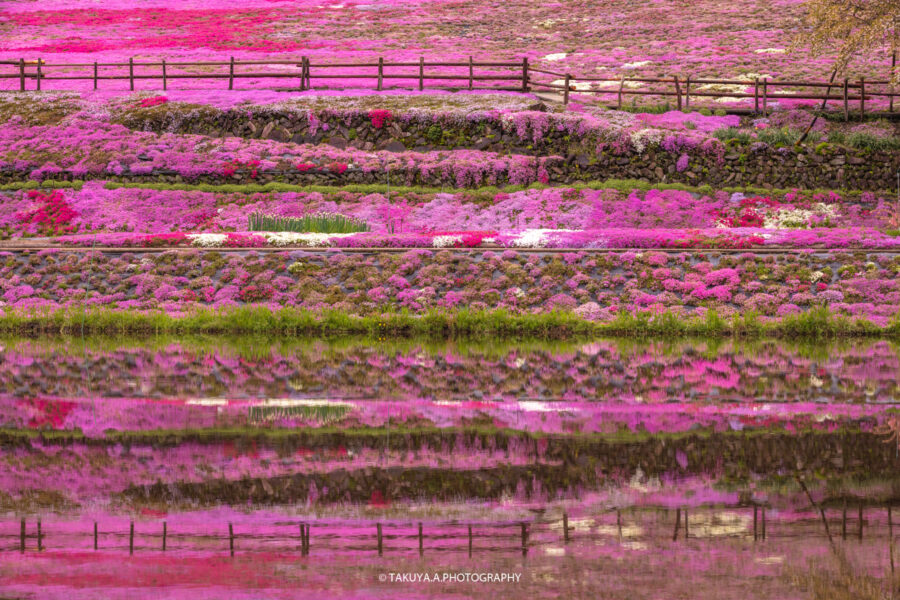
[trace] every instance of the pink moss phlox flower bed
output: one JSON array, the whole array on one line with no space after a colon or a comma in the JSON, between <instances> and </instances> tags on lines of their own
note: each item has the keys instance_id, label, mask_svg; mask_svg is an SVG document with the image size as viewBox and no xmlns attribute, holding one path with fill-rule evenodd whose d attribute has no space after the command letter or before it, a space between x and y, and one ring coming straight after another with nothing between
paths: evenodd
<instances>
[{"instance_id":1,"label":"pink moss phlox flower bed","mask_svg":"<svg viewBox=\"0 0 900 600\"><path fill-rule=\"evenodd\" d=\"M342 247L465 246L481 231L481 242L512 246L557 247L748 247L762 245L797 247L895 247L898 240L875 229L888 226L896 210L893 203L868 192L858 199L843 200L840 195L789 193L784 196L749 196L717 192L709 196L673 190L624 193L610 189L547 188L497 194L490 203L474 202L466 193L406 194L389 198L383 194L294 192L243 195L194 191L161 191L130 188L106 189L101 182L87 182L81 190L11 192L0 206L0 226L8 238L79 231L91 234L59 238L64 243L107 246L154 246L202 244L236 246L242 238L251 246L271 243L261 234L236 234L246 229L250 214L295 217L320 213L336 213L367 222L372 232L343 237L335 236L279 236L271 244L330 245ZM200 242L186 234L223 233ZM469 232L466 242L446 232Z\"/></svg>"},{"instance_id":2,"label":"pink moss phlox flower bed","mask_svg":"<svg viewBox=\"0 0 900 600\"><path fill-rule=\"evenodd\" d=\"M191 180L203 175L225 178L239 168L251 171L296 170L295 163L318 165L316 170L337 173L351 168L365 172L395 172L395 183L409 183L433 177L459 187L498 183L525 184L547 180L546 164L559 157L502 156L496 153L468 150L394 153L275 142L270 140L223 139L192 135L157 134L131 131L124 126L81 119L74 119L64 126L20 126L10 120L0 126L1 166L28 173L32 179L47 179L64 172L76 178L95 178L112 175L144 175L161 171Z\"/></svg>"},{"instance_id":3,"label":"pink moss phlox flower bed","mask_svg":"<svg viewBox=\"0 0 900 600\"><path fill-rule=\"evenodd\" d=\"M357 314L372 314L403 308L419 313L434 309L475 308L502 308L527 313L569 309L590 320L608 321L621 312L650 311L702 316L712 309L725 318L751 309L765 318L775 318L825 306L837 314L865 318L882 327L900 312L900 290L898 276L900 253L819 251L773 253L769 254L698 252L525 253L512 250L479 252L473 255L421 248L398 253L344 253L337 251L216 252L200 250L139 253L96 252L58 249L29 253L0 252L0 292L6 309L107 306L121 309L162 310L179 313L201 306L223 307L257 304L273 308L294 307L315 310L334 309Z\"/></svg>"}]
</instances>

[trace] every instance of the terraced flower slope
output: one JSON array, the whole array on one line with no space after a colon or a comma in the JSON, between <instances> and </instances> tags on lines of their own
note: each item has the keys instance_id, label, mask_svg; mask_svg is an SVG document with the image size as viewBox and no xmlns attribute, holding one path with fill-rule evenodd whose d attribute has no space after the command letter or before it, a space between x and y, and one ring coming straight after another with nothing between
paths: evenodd
<instances>
[{"instance_id":1,"label":"terraced flower slope","mask_svg":"<svg viewBox=\"0 0 900 600\"><path fill-rule=\"evenodd\" d=\"M11 0L0 9L0 186L0 591L2 598L741 598L887 598L898 585L893 559L900 419L897 412L900 320L900 134L885 96L828 105L792 97L718 98L701 93L747 94L756 79L828 79L832 58L791 46L804 6L800 0L737 3L493 2L478 0L172 2L168 0L111 3ZM692 76L690 105L650 93L618 104L617 91L648 92L651 86L622 76ZM859 57L840 78L867 78L870 94L890 73L891 55L878 50ZM519 86L525 63L532 83L576 74L569 100ZM740 84L697 84L697 77L740 78ZM337 74L326 63L368 63ZM418 67L420 57L453 65Z\"/></svg>"}]
</instances>

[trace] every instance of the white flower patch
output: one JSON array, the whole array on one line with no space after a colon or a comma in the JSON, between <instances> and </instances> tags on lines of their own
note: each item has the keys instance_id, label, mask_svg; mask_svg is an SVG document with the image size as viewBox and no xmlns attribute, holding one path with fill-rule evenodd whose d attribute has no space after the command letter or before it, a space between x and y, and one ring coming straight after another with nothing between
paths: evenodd
<instances>
[{"instance_id":1,"label":"white flower patch","mask_svg":"<svg viewBox=\"0 0 900 600\"><path fill-rule=\"evenodd\" d=\"M569 83L570 89L574 89L576 91L586 91L591 90L595 85L591 82L578 82L574 79L570 79ZM565 86L565 79L559 79L551 82L554 85Z\"/></svg>"},{"instance_id":2,"label":"white flower patch","mask_svg":"<svg viewBox=\"0 0 900 600\"><path fill-rule=\"evenodd\" d=\"M652 61L646 60L644 61L638 61L634 62L624 63L621 68L626 69L635 69L651 64Z\"/></svg>"},{"instance_id":3,"label":"white flower patch","mask_svg":"<svg viewBox=\"0 0 900 600\"><path fill-rule=\"evenodd\" d=\"M549 233L571 231L573 230L555 229L529 229L520 232L516 238L510 240L510 244L515 247L545 247L548 241L547 237Z\"/></svg>"},{"instance_id":4,"label":"white flower patch","mask_svg":"<svg viewBox=\"0 0 900 600\"><path fill-rule=\"evenodd\" d=\"M356 235L352 233L310 233L288 232L258 232L257 235L262 235L267 239L268 243L274 246L287 246L291 245L310 246L318 247L331 245L331 238L344 237Z\"/></svg>"},{"instance_id":5,"label":"white flower patch","mask_svg":"<svg viewBox=\"0 0 900 600\"><path fill-rule=\"evenodd\" d=\"M648 146L661 143L663 135L663 130L646 128L637 131L631 134L630 138L633 146L638 153L642 153Z\"/></svg>"},{"instance_id":6,"label":"white flower patch","mask_svg":"<svg viewBox=\"0 0 900 600\"><path fill-rule=\"evenodd\" d=\"M760 54L782 54L786 53L786 49L782 48L766 48L762 49L758 49L753 52Z\"/></svg>"},{"instance_id":7,"label":"white flower patch","mask_svg":"<svg viewBox=\"0 0 900 600\"><path fill-rule=\"evenodd\" d=\"M563 59L567 57L568 53L556 53L547 55L542 59L549 61L558 61Z\"/></svg>"},{"instance_id":8,"label":"white flower patch","mask_svg":"<svg viewBox=\"0 0 900 600\"><path fill-rule=\"evenodd\" d=\"M574 410L570 407L558 406L552 403L537 401L519 401L517 404L520 409L527 412L561 412Z\"/></svg>"},{"instance_id":9,"label":"white flower patch","mask_svg":"<svg viewBox=\"0 0 900 600\"><path fill-rule=\"evenodd\" d=\"M808 227L811 217L816 216L820 216L826 218L832 218L836 217L836 210L834 206L827 205L823 203L818 203L811 209L781 209L767 214L764 219L764 227L772 229L793 228L804 228Z\"/></svg>"},{"instance_id":10,"label":"white flower patch","mask_svg":"<svg viewBox=\"0 0 900 600\"><path fill-rule=\"evenodd\" d=\"M810 274L810 280L813 284L814 283L818 282L823 276L824 278L824 273L821 271L816 271Z\"/></svg>"},{"instance_id":11,"label":"white flower patch","mask_svg":"<svg viewBox=\"0 0 900 600\"><path fill-rule=\"evenodd\" d=\"M214 247L222 245L228 238L227 234L220 234L205 233L201 234L187 234L187 236L193 246L206 247Z\"/></svg>"},{"instance_id":12,"label":"white flower patch","mask_svg":"<svg viewBox=\"0 0 900 600\"><path fill-rule=\"evenodd\" d=\"M432 238L432 247L439 248L453 247L462 243L462 235L439 235Z\"/></svg>"},{"instance_id":13,"label":"white flower patch","mask_svg":"<svg viewBox=\"0 0 900 600\"><path fill-rule=\"evenodd\" d=\"M199 399L188 400L184 403L187 405L198 406L228 406L228 399Z\"/></svg>"}]
</instances>

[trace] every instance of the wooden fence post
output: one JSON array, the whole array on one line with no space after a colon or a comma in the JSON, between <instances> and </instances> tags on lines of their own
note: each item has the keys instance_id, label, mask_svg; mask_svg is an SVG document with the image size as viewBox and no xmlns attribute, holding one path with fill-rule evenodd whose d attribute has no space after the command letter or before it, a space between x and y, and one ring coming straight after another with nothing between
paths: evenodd
<instances>
[{"instance_id":1,"label":"wooden fence post","mask_svg":"<svg viewBox=\"0 0 900 600\"><path fill-rule=\"evenodd\" d=\"M468 525L468 555L471 559L473 551L473 538L472 525Z\"/></svg>"},{"instance_id":2,"label":"wooden fence post","mask_svg":"<svg viewBox=\"0 0 900 600\"><path fill-rule=\"evenodd\" d=\"M229 544L230 556L234 558L234 540L233 525L230 521L228 525L229 533Z\"/></svg>"},{"instance_id":3,"label":"wooden fence post","mask_svg":"<svg viewBox=\"0 0 900 600\"><path fill-rule=\"evenodd\" d=\"M473 78L474 76L473 57L469 55L469 72L468 89L471 90L473 89Z\"/></svg>"},{"instance_id":4,"label":"wooden fence post","mask_svg":"<svg viewBox=\"0 0 900 600\"><path fill-rule=\"evenodd\" d=\"M24 518L22 518L20 526L20 553L24 553L25 551L26 525L26 522Z\"/></svg>"},{"instance_id":5,"label":"wooden fence post","mask_svg":"<svg viewBox=\"0 0 900 600\"><path fill-rule=\"evenodd\" d=\"M754 541L758 541L758 506L754 505L753 508L753 537Z\"/></svg>"},{"instance_id":6,"label":"wooden fence post","mask_svg":"<svg viewBox=\"0 0 900 600\"><path fill-rule=\"evenodd\" d=\"M848 78L845 78L843 84L843 96L844 118L845 122L849 121L849 83Z\"/></svg>"},{"instance_id":7,"label":"wooden fence post","mask_svg":"<svg viewBox=\"0 0 900 600\"><path fill-rule=\"evenodd\" d=\"M134 523L132 520L130 523L129 546L129 554L133 556L134 548Z\"/></svg>"},{"instance_id":8,"label":"wooden fence post","mask_svg":"<svg viewBox=\"0 0 900 600\"><path fill-rule=\"evenodd\" d=\"M623 96L623 91L625 79L624 73L622 76L621 74L620 84L618 92L618 107L617 105L618 110L622 110Z\"/></svg>"},{"instance_id":9,"label":"wooden fence post","mask_svg":"<svg viewBox=\"0 0 900 600\"><path fill-rule=\"evenodd\" d=\"M300 525L301 541L301 554L306 557L309 553L309 546L308 542L310 525L301 523Z\"/></svg>"},{"instance_id":10,"label":"wooden fence post","mask_svg":"<svg viewBox=\"0 0 900 600\"><path fill-rule=\"evenodd\" d=\"M25 65L24 58L20 58L19 62L20 80L20 91L25 91Z\"/></svg>"},{"instance_id":11,"label":"wooden fence post","mask_svg":"<svg viewBox=\"0 0 900 600\"><path fill-rule=\"evenodd\" d=\"M895 569L894 552L893 539L892 508L889 503L887 506L888 534L889 532L889 556L890 558L891 572L893 576Z\"/></svg>"},{"instance_id":12,"label":"wooden fence post","mask_svg":"<svg viewBox=\"0 0 900 600\"><path fill-rule=\"evenodd\" d=\"M616 510L617 524L617 533L618 541L621 542L622 540L622 529L621 510L617 508Z\"/></svg>"},{"instance_id":13,"label":"wooden fence post","mask_svg":"<svg viewBox=\"0 0 900 600\"><path fill-rule=\"evenodd\" d=\"M679 506L676 510L676 519L673 536L673 541L677 541L679 529L680 529L681 517L681 509Z\"/></svg>"},{"instance_id":14,"label":"wooden fence post","mask_svg":"<svg viewBox=\"0 0 900 600\"><path fill-rule=\"evenodd\" d=\"M129 57L129 74L130 90L134 92L134 76L133 57Z\"/></svg>"},{"instance_id":15,"label":"wooden fence post","mask_svg":"<svg viewBox=\"0 0 900 600\"><path fill-rule=\"evenodd\" d=\"M861 502L858 507L858 540L861 542L863 539L864 511L864 508Z\"/></svg>"},{"instance_id":16,"label":"wooden fence post","mask_svg":"<svg viewBox=\"0 0 900 600\"><path fill-rule=\"evenodd\" d=\"M763 116L767 118L767 103L768 99L767 92L767 86L768 78L763 78Z\"/></svg>"},{"instance_id":17,"label":"wooden fence post","mask_svg":"<svg viewBox=\"0 0 900 600\"><path fill-rule=\"evenodd\" d=\"M383 555L383 550L382 529L382 525L379 523L376 524L377 532L377 547L378 555L381 556Z\"/></svg>"},{"instance_id":18,"label":"wooden fence post","mask_svg":"<svg viewBox=\"0 0 900 600\"><path fill-rule=\"evenodd\" d=\"M689 509L685 507L684 514L684 522L685 540L687 540L689 536Z\"/></svg>"},{"instance_id":19,"label":"wooden fence post","mask_svg":"<svg viewBox=\"0 0 900 600\"><path fill-rule=\"evenodd\" d=\"M96 90L98 89L98 63L95 61L93 65L93 89Z\"/></svg>"},{"instance_id":20,"label":"wooden fence post","mask_svg":"<svg viewBox=\"0 0 900 600\"><path fill-rule=\"evenodd\" d=\"M378 70L378 77L377 90L380 91L382 90L383 80L383 69L384 61L383 57L379 57Z\"/></svg>"},{"instance_id":21,"label":"wooden fence post","mask_svg":"<svg viewBox=\"0 0 900 600\"><path fill-rule=\"evenodd\" d=\"M162 551L164 552L166 551L167 541L167 523L165 520L163 523L162 544Z\"/></svg>"},{"instance_id":22,"label":"wooden fence post","mask_svg":"<svg viewBox=\"0 0 900 600\"><path fill-rule=\"evenodd\" d=\"M846 541L847 537L847 500L848 499L844 498L844 508L841 514L841 539Z\"/></svg>"},{"instance_id":23,"label":"wooden fence post","mask_svg":"<svg viewBox=\"0 0 900 600\"><path fill-rule=\"evenodd\" d=\"M569 543L569 532L568 519L568 515L565 511L563 514L563 535L564 543L567 544Z\"/></svg>"},{"instance_id":24,"label":"wooden fence post","mask_svg":"<svg viewBox=\"0 0 900 600\"><path fill-rule=\"evenodd\" d=\"M166 91L167 89L167 68L166 61L163 57L161 64L162 68L162 70L163 90Z\"/></svg>"},{"instance_id":25,"label":"wooden fence post","mask_svg":"<svg viewBox=\"0 0 900 600\"><path fill-rule=\"evenodd\" d=\"M685 98L685 109L690 109L690 95L691 77L689 74L686 79Z\"/></svg>"},{"instance_id":26,"label":"wooden fence post","mask_svg":"<svg viewBox=\"0 0 900 600\"><path fill-rule=\"evenodd\" d=\"M889 112L893 114L894 104L894 90L893 79L895 75L897 54L896 50L892 53L891 74L890 78L892 82L889 87L889 91L891 95L889 101Z\"/></svg>"},{"instance_id":27,"label":"wooden fence post","mask_svg":"<svg viewBox=\"0 0 900 600\"><path fill-rule=\"evenodd\" d=\"M98 548L98 526L96 520L93 525L94 548L95 552Z\"/></svg>"},{"instance_id":28,"label":"wooden fence post","mask_svg":"<svg viewBox=\"0 0 900 600\"><path fill-rule=\"evenodd\" d=\"M418 524L418 531L419 551L419 555L423 557L424 551L423 526L423 525L420 521Z\"/></svg>"},{"instance_id":29,"label":"wooden fence post","mask_svg":"<svg viewBox=\"0 0 900 600\"><path fill-rule=\"evenodd\" d=\"M763 505L761 513L761 536L762 540L766 540L766 507Z\"/></svg>"},{"instance_id":30,"label":"wooden fence post","mask_svg":"<svg viewBox=\"0 0 900 600\"><path fill-rule=\"evenodd\" d=\"M42 69L42 59L39 57L37 61L37 69L36 78L37 82L36 87L37 91L41 91Z\"/></svg>"},{"instance_id":31,"label":"wooden fence post","mask_svg":"<svg viewBox=\"0 0 900 600\"><path fill-rule=\"evenodd\" d=\"M528 90L529 71L528 70L528 58L524 56L522 66L522 92L527 92Z\"/></svg>"},{"instance_id":32,"label":"wooden fence post","mask_svg":"<svg viewBox=\"0 0 900 600\"><path fill-rule=\"evenodd\" d=\"M860 89L860 114L861 120L864 119L865 113L865 78L861 76L859 85Z\"/></svg>"},{"instance_id":33,"label":"wooden fence post","mask_svg":"<svg viewBox=\"0 0 900 600\"><path fill-rule=\"evenodd\" d=\"M565 79L565 84L564 82L565 87L563 97L564 105L567 105L569 103L569 99L570 85L571 75L567 73Z\"/></svg>"},{"instance_id":34,"label":"wooden fence post","mask_svg":"<svg viewBox=\"0 0 900 600\"><path fill-rule=\"evenodd\" d=\"M847 501L845 497L843 504L842 517L842 526L841 531L842 539L846 541L847 535Z\"/></svg>"},{"instance_id":35,"label":"wooden fence post","mask_svg":"<svg viewBox=\"0 0 900 600\"><path fill-rule=\"evenodd\" d=\"M677 106L677 110L682 111L682 101L680 85L678 75L674 76L674 81L676 93Z\"/></svg>"},{"instance_id":36,"label":"wooden fence post","mask_svg":"<svg viewBox=\"0 0 900 600\"><path fill-rule=\"evenodd\" d=\"M43 546L42 542L43 538L42 529L41 519L37 519L37 543L38 551L43 551Z\"/></svg>"},{"instance_id":37,"label":"wooden fence post","mask_svg":"<svg viewBox=\"0 0 900 600\"><path fill-rule=\"evenodd\" d=\"M527 556L528 548L527 549L528 536L527 525L524 521L519 525L521 525L521 549L523 557Z\"/></svg>"},{"instance_id":38,"label":"wooden fence post","mask_svg":"<svg viewBox=\"0 0 900 600\"><path fill-rule=\"evenodd\" d=\"M419 66L419 91L422 91L424 88L424 57L420 55Z\"/></svg>"},{"instance_id":39,"label":"wooden fence post","mask_svg":"<svg viewBox=\"0 0 900 600\"><path fill-rule=\"evenodd\" d=\"M759 112L759 78L757 77L754 82L754 112L758 114Z\"/></svg>"},{"instance_id":40,"label":"wooden fence post","mask_svg":"<svg viewBox=\"0 0 900 600\"><path fill-rule=\"evenodd\" d=\"M229 72L229 85L228 89L233 91L234 75L234 56L230 57Z\"/></svg>"}]
</instances>

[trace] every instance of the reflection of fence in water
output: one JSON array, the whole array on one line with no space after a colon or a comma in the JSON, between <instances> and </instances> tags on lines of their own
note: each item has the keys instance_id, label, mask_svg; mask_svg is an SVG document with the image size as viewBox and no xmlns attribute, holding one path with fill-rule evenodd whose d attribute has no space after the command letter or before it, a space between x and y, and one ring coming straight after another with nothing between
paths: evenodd
<instances>
[{"instance_id":1,"label":"reflection of fence in water","mask_svg":"<svg viewBox=\"0 0 900 600\"><path fill-rule=\"evenodd\" d=\"M378 555L412 553L501 553L528 555L533 549L547 555L563 554L565 546L617 543L631 549L645 549L651 544L675 543L690 540L742 540L760 543L770 540L816 540L824 544L829 539L818 512L812 508L799 512L777 511L762 505L678 508L641 506L613 509L571 519L566 512L558 518L534 518L530 520L495 522L438 521L433 522L294 520L265 523L224 523L201 531L187 523L171 530L167 521L119 523L105 528L98 522L49 521L49 527L41 520L0 523L0 551L78 550L167 551L250 553L258 552L341 553L372 552ZM835 538L893 540L892 504L825 507L826 519Z\"/></svg>"}]
</instances>

